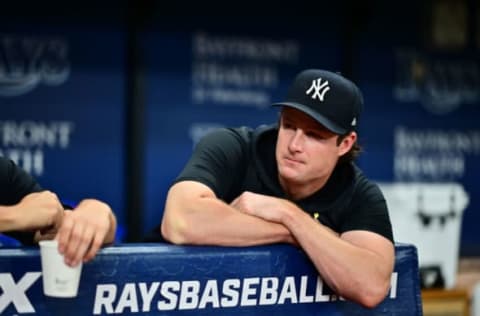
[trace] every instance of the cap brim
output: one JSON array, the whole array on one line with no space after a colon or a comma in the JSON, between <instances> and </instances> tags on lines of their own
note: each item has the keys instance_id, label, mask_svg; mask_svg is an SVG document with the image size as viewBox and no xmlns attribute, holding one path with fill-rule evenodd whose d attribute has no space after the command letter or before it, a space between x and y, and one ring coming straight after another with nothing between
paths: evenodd
<instances>
[{"instance_id":1,"label":"cap brim","mask_svg":"<svg viewBox=\"0 0 480 316\"><path fill-rule=\"evenodd\" d=\"M271 105L274 106L285 106L289 107L294 108L301 111L315 119L318 122L326 128L334 133L342 135L347 133L347 130L339 126L324 116L323 116L307 107L299 103L291 102L284 102L282 103L275 103Z\"/></svg>"}]
</instances>

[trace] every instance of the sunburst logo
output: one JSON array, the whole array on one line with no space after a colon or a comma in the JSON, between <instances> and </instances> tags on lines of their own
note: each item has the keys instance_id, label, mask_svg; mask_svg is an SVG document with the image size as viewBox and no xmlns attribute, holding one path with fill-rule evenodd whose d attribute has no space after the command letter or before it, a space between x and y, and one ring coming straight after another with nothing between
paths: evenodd
<instances>
[{"instance_id":1,"label":"sunburst logo","mask_svg":"<svg viewBox=\"0 0 480 316\"><path fill-rule=\"evenodd\" d=\"M68 54L68 44L65 39L49 38L39 38L12 36L0 36L0 96L10 97L25 94L36 88L40 84L44 84L50 86L58 86L66 82L70 75L70 64Z\"/></svg>"}]
</instances>

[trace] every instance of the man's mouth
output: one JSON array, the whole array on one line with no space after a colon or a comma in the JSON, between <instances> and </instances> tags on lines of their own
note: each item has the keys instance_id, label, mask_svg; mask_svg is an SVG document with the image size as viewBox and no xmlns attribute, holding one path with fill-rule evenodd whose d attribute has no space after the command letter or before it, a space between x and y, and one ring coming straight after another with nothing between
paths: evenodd
<instances>
[{"instance_id":1,"label":"man's mouth","mask_svg":"<svg viewBox=\"0 0 480 316\"><path fill-rule=\"evenodd\" d=\"M299 164L303 164L303 162L299 160L289 157L285 157L284 159L289 163Z\"/></svg>"}]
</instances>

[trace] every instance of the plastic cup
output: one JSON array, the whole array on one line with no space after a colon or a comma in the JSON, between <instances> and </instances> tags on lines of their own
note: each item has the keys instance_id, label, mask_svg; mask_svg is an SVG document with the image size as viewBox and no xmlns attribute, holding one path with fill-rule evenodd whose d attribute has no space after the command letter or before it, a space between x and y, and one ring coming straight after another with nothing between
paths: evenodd
<instances>
[{"instance_id":1,"label":"plastic cup","mask_svg":"<svg viewBox=\"0 0 480 316\"><path fill-rule=\"evenodd\" d=\"M43 282L43 291L46 296L68 298L77 296L81 273L82 263L81 263L74 267L71 267L65 264L63 255L58 252L58 242L54 240L39 241L40 248Z\"/></svg>"}]
</instances>

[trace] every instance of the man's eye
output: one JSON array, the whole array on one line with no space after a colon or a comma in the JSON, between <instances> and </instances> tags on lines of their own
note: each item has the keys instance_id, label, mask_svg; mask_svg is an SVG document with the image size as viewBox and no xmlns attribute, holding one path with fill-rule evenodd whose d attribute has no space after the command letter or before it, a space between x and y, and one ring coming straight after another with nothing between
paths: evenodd
<instances>
[{"instance_id":1,"label":"man's eye","mask_svg":"<svg viewBox=\"0 0 480 316\"><path fill-rule=\"evenodd\" d=\"M323 139L324 137L320 134L312 132L307 132L306 135L311 138L318 139Z\"/></svg>"},{"instance_id":2,"label":"man's eye","mask_svg":"<svg viewBox=\"0 0 480 316\"><path fill-rule=\"evenodd\" d=\"M294 127L294 125L289 123L283 123L283 127L286 129L293 129Z\"/></svg>"}]
</instances>

